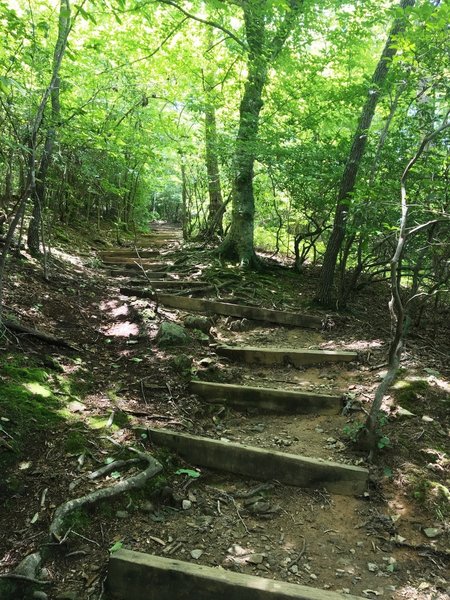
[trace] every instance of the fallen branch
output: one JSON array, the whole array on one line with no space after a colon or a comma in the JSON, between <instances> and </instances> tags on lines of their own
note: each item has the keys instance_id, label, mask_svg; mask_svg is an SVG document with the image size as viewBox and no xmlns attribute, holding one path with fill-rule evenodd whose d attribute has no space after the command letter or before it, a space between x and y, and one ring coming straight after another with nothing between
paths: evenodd
<instances>
[{"instance_id":1,"label":"fallen branch","mask_svg":"<svg viewBox=\"0 0 450 600\"><path fill-rule=\"evenodd\" d=\"M23 325L21 325L15 322L7 320L4 320L3 323L6 328L13 332L26 334L37 338L47 343L53 344L66 347L73 350L78 350L76 348L63 339L54 336Z\"/></svg>"},{"instance_id":2,"label":"fallen branch","mask_svg":"<svg viewBox=\"0 0 450 600\"><path fill-rule=\"evenodd\" d=\"M89 474L88 477L89 479L94 480L107 474L124 466L130 466L137 463L141 460L138 457L137 459L123 460L116 460L108 464Z\"/></svg>"},{"instance_id":3,"label":"fallen branch","mask_svg":"<svg viewBox=\"0 0 450 600\"><path fill-rule=\"evenodd\" d=\"M104 499L113 497L125 492L143 487L147 480L154 476L162 470L162 465L151 455L133 448L129 448L129 450L135 452L141 460L146 461L148 465L146 469L138 474L129 478L119 482L115 485L99 489L81 497L70 500L64 503L57 508L54 514L53 520L50 526L50 534L59 542L61 539L61 533L65 519L69 513L83 506L93 504Z\"/></svg>"},{"instance_id":4,"label":"fallen branch","mask_svg":"<svg viewBox=\"0 0 450 600\"><path fill-rule=\"evenodd\" d=\"M6 573L4 574L0 574L0 578L5 579L11 579L25 582L36 585L49 585L53 582L38 579L15 573Z\"/></svg>"}]
</instances>

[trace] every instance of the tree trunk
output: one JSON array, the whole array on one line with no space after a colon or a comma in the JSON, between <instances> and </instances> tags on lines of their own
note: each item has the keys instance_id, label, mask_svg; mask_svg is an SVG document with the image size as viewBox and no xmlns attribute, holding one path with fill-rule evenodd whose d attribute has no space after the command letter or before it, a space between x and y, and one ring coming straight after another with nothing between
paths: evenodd
<instances>
[{"instance_id":1,"label":"tree trunk","mask_svg":"<svg viewBox=\"0 0 450 600\"><path fill-rule=\"evenodd\" d=\"M401 177L401 216L396 248L391 260L391 297L389 305L393 334L389 351L388 370L375 392L374 400L359 441L367 444L372 455L377 446L379 434L379 416L383 400L399 369L404 343L405 333L405 324L408 320L408 313L401 296L401 262L406 242L409 234L407 229L408 209L406 183L410 172L432 140L450 126L447 113L443 123L430 134L424 137L417 151L408 163Z\"/></svg>"},{"instance_id":2,"label":"tree trunk","mask_svg":"<svg viewBox=\"0 0 450 600\"><path fill-rule=\"evenodd\" d=\"M263 106L262 95L267 78L268 68L278 56L295 23L303 3L298 0L291 0L283 18L274 33L270 41L265 40L271 29L268 25L268 3L257 0L247 0L242 3L248 52L247 68L248 74L240 107L239 126L233 162L234 177L232 191L232 218L230 228L219 252L224 257L238 260L241 266L259 266L254 249L254 225L255 205L253 185L254 167L260 112Z\"/></svg>"},{"instance_id":3,"label":"tree trunk","mask_svg":"<svg viewBox=\"0 0 450 600\"><path fill-rule=\"evenodd\" d=\"M40 232L42 224L42 217L45 204L46 188L46 178L52 159L54 145L60 112L59 90L60 92L59 66L58 68L50 94L51 102L51 118L50 125L47 129L43 152L36 177L35 183L32 187L31 194L33 205L32 214L27 233L27 241L29 250L32 255L37 256L40 254ZM63 54L64 54L71 25L70 10L70 5L69 0L61 0L58 25L58 38L55 47L53 59L53 67L54 73L57 64L60 65Z\"/></svg>"},{"instance_id":4,"label":"tree trunk","mask_svg":"<svg viewBox=\"0 0 450 600\"><path fill-rule=\"evenodd\" d=\"M208 238L214 234L223 235L223 226L222 221L224 212L224 208L221 187L217 148L217 133L215 109L212 104L208 104L205 110L205 145L206 163L208 182L209 204L209 209L207 231Z\"/></svg>"},{"instance_id":5,"label":"tree trunk","mask_svg":"<svg viewBox=\"0 0 450 600\"><path fill-rule=\"evenodd\" d=\"M396 53L396 49L393 45L394 38L405 29L406 23L404 15L395 20L377 66L373 75L366 99L353 138L352 144L339 189L332 232L326 248L318 291L317 301L325 307L334 307L333 291L334 279L337 260L345 235L347 219L358 173L366 147L369 129L384 85L390 68L391 61ZM415 4L415 0L401 0L400 7L404 9Z\"/></svg>"}]
</instances>

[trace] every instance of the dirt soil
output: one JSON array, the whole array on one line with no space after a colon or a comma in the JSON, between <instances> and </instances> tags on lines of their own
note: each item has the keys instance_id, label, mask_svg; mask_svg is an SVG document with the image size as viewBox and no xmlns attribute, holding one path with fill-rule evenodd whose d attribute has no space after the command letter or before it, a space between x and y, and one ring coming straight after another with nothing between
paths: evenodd
<instances>
[{"instance_id":1,"label":"dirt soil","mask_svg":"<svg viewBox=\"0 0 450 600\"><path fill-rule=\"evenodd\" d=\"M216 317L207 337L195 331L190 345L162 349L155 338L163 320L181 324L187 314L155 305L155 301L120 295L119 288L127 278L112 278L96 257L100 246L88 240L77 254L66 247L53 254L49 282L44 279L40 264L28 257L10 263L5 302L7 314L20 322L65 339L73 349L47 344L33 337L7 332L0 342L3 358L46 368L52 393L63 402L63 418L53 421L43 430L33 431L22 454L14 455L8 434L14 427L5 416L0 429L0 460L7 464L0 490L3 508L0 514L0 571L6 575L28 554L46 545L48 550L43 575L49 583L41 588L49 599L107 599L105 584L109 552L121 547L285 581L372 598L427 600L444 600L450 595L450 543L449 456L450 443L448 357L449 323L445 312L424 313L421 328L413 330L405 351L402 374L385 402L384 446L371 462L350 441L359 424L363 421L385 365L389 337L388 290L382 286L363 289L345 315L326 315L310 306L317 275L312 269L298 275L279 263L262 274L241 274L238 270L211 263L208 253L193 247L174 249L164 258L173 262L172 270L209 282L206 290L191 290L195 296L321 314L325 323L322 332ZM135 434L134 426L166 428L370 468L370 485L362 497L331 496L325 489L305 490L283 485L277 481L259 482L190 465L171 453L151 446L146 437ZM202 380L343 394L345 407L341 415L279 415L238 412L219 404L206 404L190 393L187 385L192 375ZM55 508L65 501L126 478L134 471L115 471L93 482L87 475L121 455L128 444L155 454L165 469L145 490L124 495L72 516L63 543L49 542L49 527ZM359 361L349 364L300 368L235 364L215 354L214 343L357 350Z\"/></svg>"}]
</instances>

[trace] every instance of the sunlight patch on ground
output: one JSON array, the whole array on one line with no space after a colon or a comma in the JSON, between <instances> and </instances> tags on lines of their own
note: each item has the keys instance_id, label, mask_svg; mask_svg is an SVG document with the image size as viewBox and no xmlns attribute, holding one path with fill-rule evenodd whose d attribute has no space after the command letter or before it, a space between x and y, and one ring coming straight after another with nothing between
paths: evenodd
<instances>
[{"instance_id":1,"label":"sunlight patch on ground","mask_svg":"<svg viewBox=\"0 0 450 600\"><path fill-rule=\"evenodd\" d=\"M120 323L116 323L104 331L107 336L118 337L129 337L134 335L138 335L139 329L137 325L128 321L125 321Z\"/></svg>"},{"instance_id":2,"label":"sunlight patch on ground","mask_svg":"<svg viewBox=\"0 0 450 600\"><path fill-rule=\"evenodd\" d=\"M51 394L50 390L46 387L37 382L31 382L29 383L23 384L23 387L33 394L34 395L38 395L44 398L47 398L51 396Z\"/></svg>"},{"instance_id":3,"label":"sunlight patch on ground","mask_svg":"<svg viewBox=\"0 0 450 600\"><path fill-rule=\"evenodd\" d=\"M83 267L83 263L80 257L72 255L60 249L52 248L52 255L61 260L67 262L71 264L79 267Z\"/></svg>"},{"instance_id":4,"label":"sunlight patch on ground","mask_svg":"<svg viewBox=\"0 0 450 600\"><path fill-rule=\"evenodd\" d=\"M340 347L340 349L347 349L355 351L365 351L369 350L383 347L385 343L381 340L353 340L346 342L343 340L332 342Z\"/></svg>"},{"instance_id":5,"label":"sunlight patch on ground","mask_svg":"<svg viewBox=\"0 0 450 600\"><path fill-rule=\"evenodd\" d=\"M126 305L121 305L111 311L112 316L116 317L120 316L124 316L128 315L129 311L129 307Z\"/></svg>"}]
</instances>

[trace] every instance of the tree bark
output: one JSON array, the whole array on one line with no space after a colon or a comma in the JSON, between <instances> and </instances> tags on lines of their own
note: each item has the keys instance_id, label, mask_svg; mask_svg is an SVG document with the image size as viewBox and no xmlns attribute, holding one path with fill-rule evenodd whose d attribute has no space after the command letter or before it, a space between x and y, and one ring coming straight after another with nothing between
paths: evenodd
<instances>
[{"instance_id":1,"label":"tree bark","mask_svg":"<svg viewBox=\"0 0 450 600\"><path fill-rule=\"evenodd\" d=\"M51 116L50 125L47 130L45 140L44 147L34 185L31 190L31 194L33 205L32 215L30 221L27 234L27 241L30 254L37 256L40 254L40 245L42 220L42 216L45 204L46 188L46 181L48 170L51 164L53 151L60 112L60 104L59 95L60 89L59 68L55 71L56 65L60 63L64 54L71 25L70 10L70 5L69 0L61 0L58 25L58 36L54 51L53 62L53 70L56 74L55 80L50 93L51 105Z\"/></svg>"},{"instance_id":2,"label":"tree bark","mask_svg":"<svg viewBox=\"0 0 450 600\"><path fill-rule=\"evenodd\" d=\"M248 50L247 68L248 74L239 111L239 125L233 162L234 176L232 191L232 218L230 228L219 252L223 257L239 261L240 265L246 267L258 266L258 262L254 249L254 226L255 204L253 185L254 167L260 115L263 104L262 96L270 64L278 57L291 31L302 5L301 0L290 0L285 16L272 38L268 42L267 11L267 3L259 0L245 0L242 4Z\"/></svg>"},{"instance_id":3,"label":"tree bark","mask_svg":"<svg viewBox=\"0 0 450 600\"><path fill-rule=\"evenodd\" d=\"M209 205L207 232L208 237L217 234L221 236L223 233L223 225L222 221L224 212L224 207L221 186L217 147L217 131L215 109L212 104L208 104L205 110L205 144L206 164L208 183Z\"/></svg>"},{"instance_id":4,"label":"tree bark","mask_svg":"<svg viewBox=\"0 0 450 600\"><path fill-rule=\"evenodd\" d=\"M403 14L395 20L372 78L364 105L362 109L354 135L348 159L344 171L339 189L332 232L325 252L316 301L326 307L333 307L335 302L333 296L334 279L337 260L345 235L348 216L351 203L351 197L354 191L358 173L367 144L368 133L381 93L389 72L391 60L396 55L396 49L393 45L395 37L405 29L407 23ZM415 0L401 0L400 7L404 9L415 4Z\"/></svg>"},{"instance_id":5,"label":"tree bark","mask_svg":"<svg viewBox=\"0 0 450 600\"><path fill-rule=\"evenodd\" d=\"M391 298L389 302L389 308L393 333L389 351L388 369L386 374L376 390L374 400L363 431L361 433L362 440L368 443L371 454L376 450L378 439L379 416L383 400L399 369L404 344L405 330L405 322L408 316L401 295L401 263L408 236L407 222L409 207L407 201L406 181L411 170L430 143L434 139L443 131L450 127L447 114L442 124L430 134L424 137L418 149L405 168L401 178L401 216L396 248L391 260Z\"/></svg>"}]
</instances>

